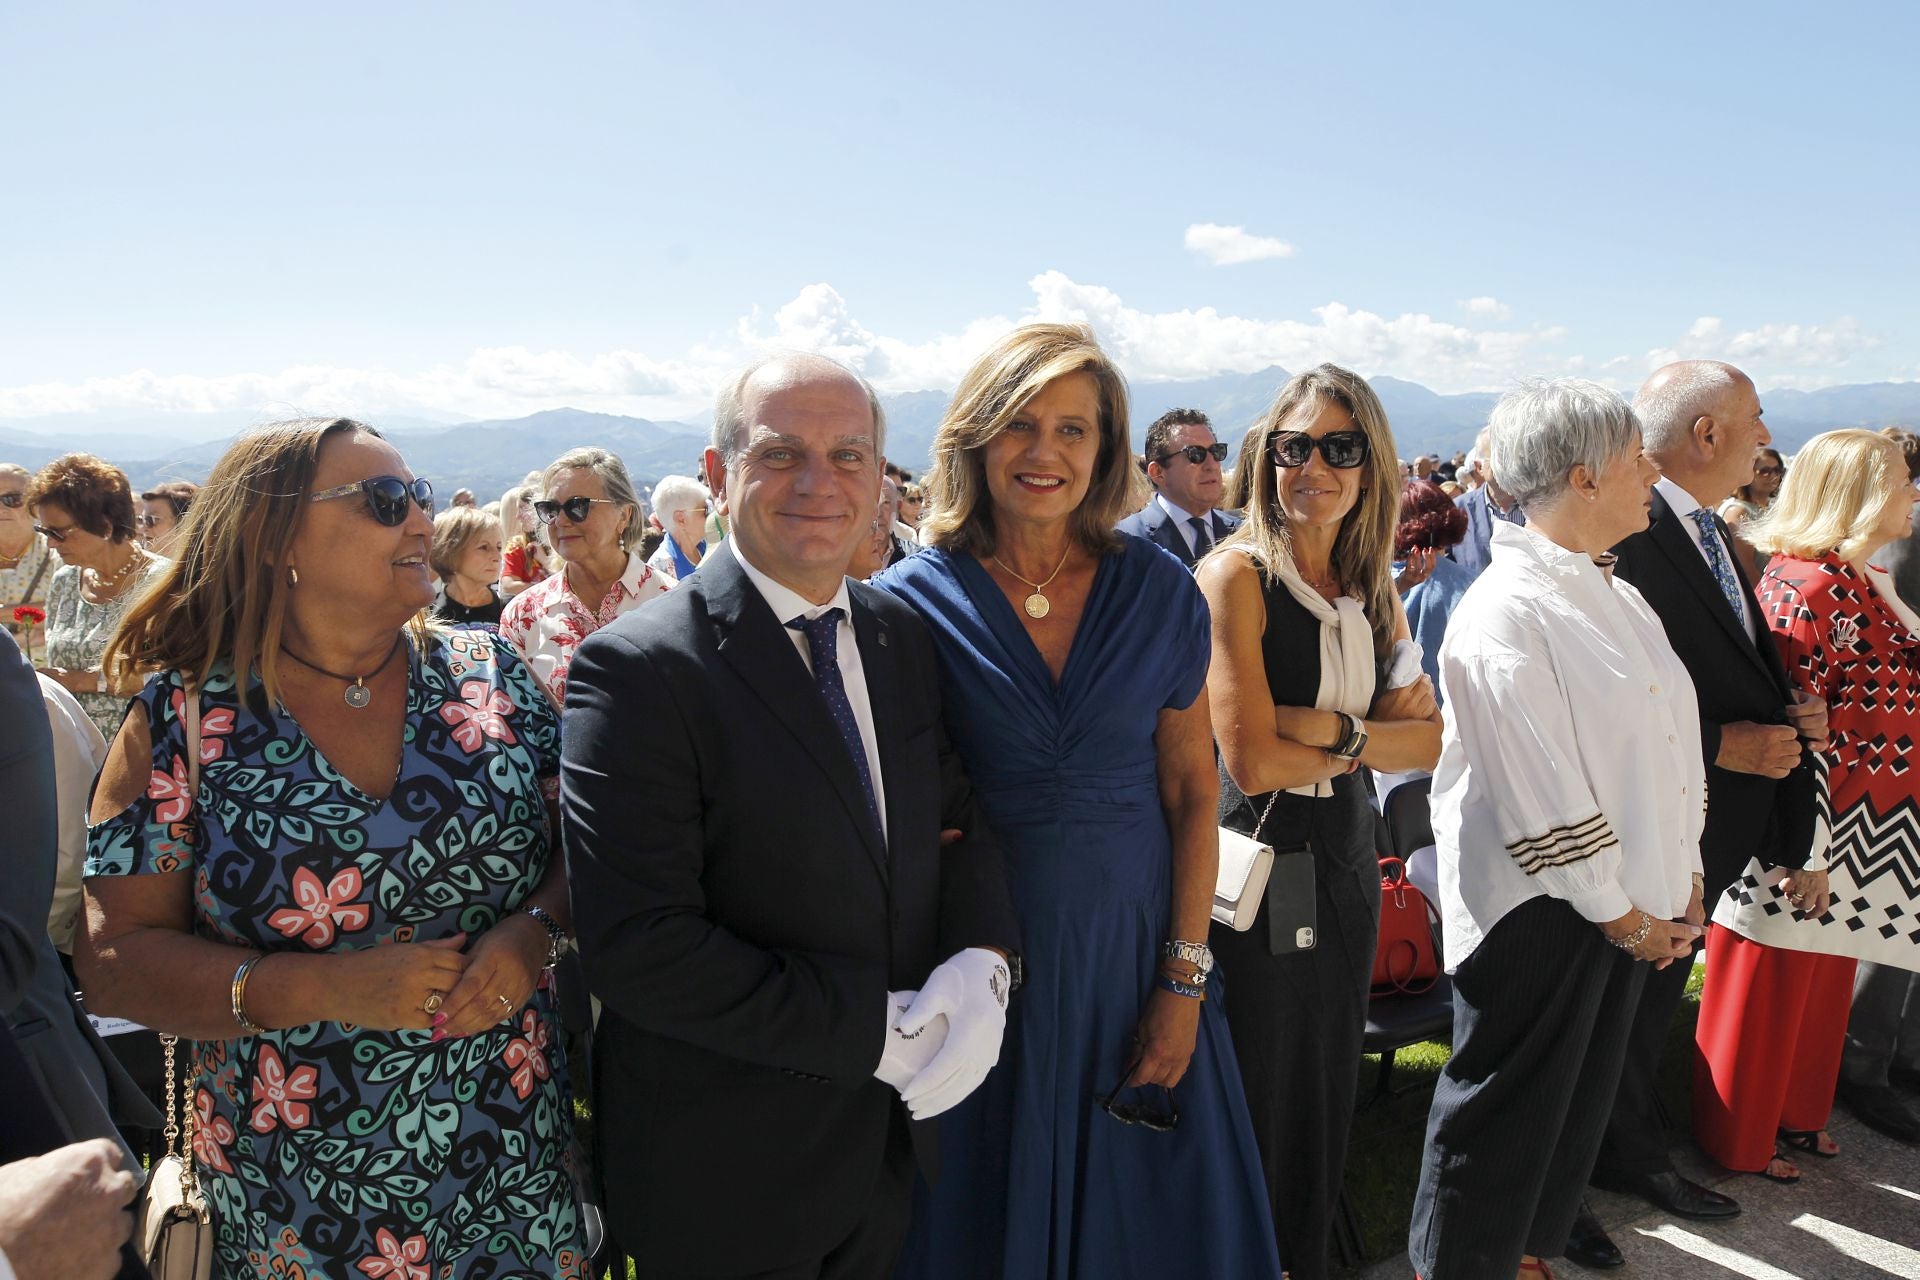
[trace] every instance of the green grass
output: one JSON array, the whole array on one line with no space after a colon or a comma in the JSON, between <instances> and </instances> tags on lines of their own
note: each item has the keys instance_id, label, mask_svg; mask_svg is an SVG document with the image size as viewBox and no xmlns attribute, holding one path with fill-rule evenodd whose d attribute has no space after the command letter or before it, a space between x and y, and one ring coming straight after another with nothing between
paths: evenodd
<instances>
[{"instance_id":1,"label":"green grass","mask_svg":"<svg viewBox=\"0 0 1920 1280\"><path fill-rule=\"evenodd\" d=\"M1451 1051L1446 1043L1428 1042L1401 1050L1394 1059L1393 1096L1370 1103L1378 1073L1378 1056L1368 1055L1361 1066L1360 1095L1362 1105L1355 1118L1350 1141L1346 1188L1366 1265L1404 1253L1433 1086ZM1690 978L1685 999L1671 1029L1657 1079L1658 1093L1672 1123L1680 1133L1691 1129L1692 1048L1702 974L1697 968Z\"/></svg>"}]
</instances>

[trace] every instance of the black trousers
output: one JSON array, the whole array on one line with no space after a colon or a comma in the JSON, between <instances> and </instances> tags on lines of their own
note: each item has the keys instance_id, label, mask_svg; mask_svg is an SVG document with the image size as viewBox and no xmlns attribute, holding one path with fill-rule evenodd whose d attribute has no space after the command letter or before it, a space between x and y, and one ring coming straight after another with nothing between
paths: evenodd
<instances>
[{"instance_id":1,"label":"black trousers","mask_svg":"<svg viewBox=\"0 0 1920 1280\"><path fill-rule=\"evenodd\" d=\"M864 1214L851 1233L822 1258L745 1276L733 1273L671 1272L649 1267L644 1259L637 1260L637 1273L645 1280L891 1280L906 1238L911 1216L913 1183L916 1167L904 1108L895 1105L885 1156ZM752 1230L752 1224L742 1223L741 1230Z\"/></svg>"},{"instance_id":2,"label":"black trousers","mask_svg":"<svg viewBox=\"0 0 1920 1280\"><path fill-rule=\"evenodd\" d=\"M1595 1158L1627 1049L1627 1033L1649 968L1620 951L1568 904L1541 896L1516 907L1496 924L1454 975L1454 1051L1435 1088L1409 1240L1409 1257L1424 1280L1483 1280L1514 1275L1522 1255L1557 1256L1562 1252Z\"/></svg>"},{"instance_id":3,"label":"black trousers","mask_svg":"<svg viewBox=\"0 0 1920 1280\"><path fill-rule=\"evenodd\" d=\"M1313 950L1276 956L1270 951L1266 905L1247 933L1214 924L1210 940L1227 985L1224 1004L1269 1191L1280 1257L1292 1280L1325 1280L1330 1274L1327 1255L1335 1208L1343 1181L1357 1086L1379 915L1379 870L1371 848L1371 811L1357 789L1353 797L1299 803L1344 807L1350 814L1329 811L1315 823L1317 945ZM1305 818L1289 829L1278 809L1267 830L1310 829Z\"/></svg>"},{"instance_id":4,"label":"black trousers","mask_svg":"<svg viewBox=\"0 0 1920 1280\"><path fill-rule=\"evenodd\" d=\"M1632 1176L1671 1172L1670 1146L1657 1099L1656 1080L1672 1023L1684 996L1693 963L1691 956L1658 971L1648 968L1639 1004L1627 1036L1627 1054L1595 1168L1607 1174Z\"/></svg>"},{"instance_id":5,"label":"black trousers","mask_svg":"<svg viewBox=\"0 0 1920 1280\"><path fill-rule=\"evenodd\" d=\"M1863 961L1857 967L1846 1043L1842 1061L1842 1079L1853 1086L1886 1087L1891 1067L1920 1068L1920 973Z\"/></svg>"}]
</instances>

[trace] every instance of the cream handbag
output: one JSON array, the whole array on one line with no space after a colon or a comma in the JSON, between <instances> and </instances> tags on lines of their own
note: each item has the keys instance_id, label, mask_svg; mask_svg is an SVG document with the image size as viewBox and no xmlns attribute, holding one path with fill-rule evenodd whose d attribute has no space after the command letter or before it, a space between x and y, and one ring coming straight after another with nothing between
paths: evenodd
<instances>
[{"instance_id":1,"label":"cream handbag","mask_svg":"<svg viewBox=\"0 0 1920 1280\"><path fill-rule=\"evenodd\" d=\"M1218 830L1219 854L1216 886L1211 912L1212 919L1241 933L1250 930L1264 897L1275 855L1273 848L1247 835L1220 826ZM1263 829L1280 793L1276 791L1269 800L1254 829L1256 833Z\"/></svg>"}]
</instances>

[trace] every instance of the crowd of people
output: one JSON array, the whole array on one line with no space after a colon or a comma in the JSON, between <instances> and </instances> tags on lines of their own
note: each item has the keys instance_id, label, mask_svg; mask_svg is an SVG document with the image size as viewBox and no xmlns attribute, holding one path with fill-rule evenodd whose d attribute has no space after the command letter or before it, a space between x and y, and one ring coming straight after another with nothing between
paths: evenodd
<instances>
[{"instance_id":1,"label":"crowd of people","mask_svg":"<svg viewBox=\"0 0 1920 1280\"><path fill-rule=\"evenodd\" d=\"M1826 1129L1836 1094L1876 1128L1920 1141L1898 1092L1920 1073L1920 784L1907 766L1920 690L1920 622L1902 595L1920 441L1902 432L1829 431L1784 461L1740 370L1699 360L1657 370L1632 401L1580 379L1529 383L1502 398L1471 451L1404 462L1369 383L1331 364L1294 376L1231 452L1202 411L1167 412L1132 452L1126 379L1084 327L1029 324L991 345L958 385L920 481L886 460L886 417L870 385L823 356L769 355L727 381L699 465L641 491L607 449L574 447L485 506L464 490L446 507L375 427L343 418L285 421L247 433L193 486L136 492L118 467L81 453L0 473L0 689L8 857L0 861L0 1081L55 1090L38 1108L59 1137L0 1167L0 1257L33 1280L63 1219L31 1188L65 1178L62 1214L120 1213L138 1167L126 1137L183 1121L220 1276L588 1277L597 1266L589 1203L650 1277L1327 1277L1380 930L1379 804L1392 786L1430 787L1434 846L1424 866L1454 1000L1453 1051L1434 1092L1407 1251L1424 1280L1553 1275L1550 1259L1618 1263L1584 1189L1615 1187L1689 1218L1731 1217L1738 1202L1675 1173L1652 1082L1697 951L1705 948L1692 1136L1727 1169L1791 1182L1797 1157L1841 1155ZM178 1040L185 1096L151 1100L78 1012L85 1007ZM1266 846L1275 867L1255 912L1221 912L1220 843L1231 836ZM592 1104L592 1151L575 1136L575 1099Z\"/></svg>"}]
</instances>

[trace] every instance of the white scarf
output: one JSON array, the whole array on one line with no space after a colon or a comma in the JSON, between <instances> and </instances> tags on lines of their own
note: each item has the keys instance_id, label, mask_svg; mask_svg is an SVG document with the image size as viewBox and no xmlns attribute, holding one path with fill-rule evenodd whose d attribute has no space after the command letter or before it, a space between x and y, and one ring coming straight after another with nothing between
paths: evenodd
<instances>
[{"instance_id":1,"label":"white scarf","mask_svg":"<svg viewBox=\"0 0 1920 1280\"><path fill-rule=\"evenodd\" d=\"M1319 684L1314 704L1316 709L1341 711L1363 719L1371 707L1377 683L1372 630L1360 601L1344 594L1330 602L1306 582L1290 558L1269 566L1270 572L1319 623ZM1292 794L1325 798L1334 794L1331 780L1286 788Z\"/></svg>"}]
</instances>

